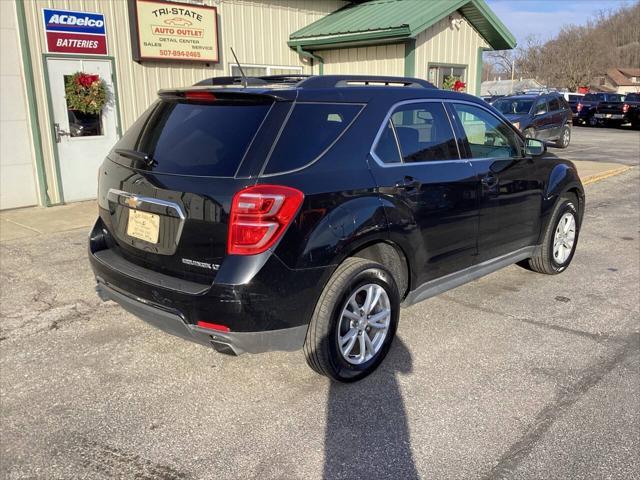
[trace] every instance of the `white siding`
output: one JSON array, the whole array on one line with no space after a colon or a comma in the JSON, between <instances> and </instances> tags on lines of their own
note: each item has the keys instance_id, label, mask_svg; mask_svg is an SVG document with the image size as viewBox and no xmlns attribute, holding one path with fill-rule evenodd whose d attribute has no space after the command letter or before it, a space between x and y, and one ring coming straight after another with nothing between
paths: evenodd
<instances>
[{"instance_id":1,"label":"white siding","mask_svg":"<svg viewBox=\"0 0 640 480\"><path fill-rule=\"evenodd\" d=\"M46 100L46 87L43 70L42 55L46 50L45 36L43 30L42 11L44 7L104 13L106 22L109 56L114 56L119 97L119 106L123 132L154 101L158 89L191 85L201 79L229 74L232 57L229 48L233 47L241 61L248 64L302 66L306 74L312 71L286 43L291 33L321 18L345 3L338 0L227 0L223 1L205 0L204 5L217 6L219 15L220 43L220 64L207 66L195 63L165 62L146 62L141 65L132 61L127 0L32 0L24 2L32 59L45 162L51 199L55 203L60 197L55 183L56 173Z\"/></svg>"},{"instance_id":2,"label":"white siding","mask_svg":"<svg viewBox=\"0 0 640 480\"><path fill-rule=\"evenodd\" d=\"M451 22L446 18L419 34L416 39L416 49L415 76L422 78L428 78L428 69L429 63L457 64L466 66L466 80L467 86L466 91L472 94L476 94L478 62L478 48L490 49L489 43L459 14L455 12L454 18L462 20L458 28L451 26Z\"/></svg>"},{"instance_id":3,"label":"white siding","mask_svg":"<svg viewBox=\"0 0 640 480\"><path fill-rule=\"evenodd\" d=\"M404 56L405 48L404 44L390 44L374 46L336 49L330 50L321 50L314 53L324 58L324 74L358 74L381 75L389 75L400 76L404 75Z\"/></svg>"},{"instance_id":4,"label":"white siding","mask_svg":"<svg viewBox=\"0 0 640 480\"><path fill-rule=\"evenodd\" d=\"M33 150L28 119L24 77L15 6L14 1L0 1L0 42L2 49L0 56L0 209L4 209L28 206L37 204L36 178L34 168Z\"/></svg>"}]
</instances>

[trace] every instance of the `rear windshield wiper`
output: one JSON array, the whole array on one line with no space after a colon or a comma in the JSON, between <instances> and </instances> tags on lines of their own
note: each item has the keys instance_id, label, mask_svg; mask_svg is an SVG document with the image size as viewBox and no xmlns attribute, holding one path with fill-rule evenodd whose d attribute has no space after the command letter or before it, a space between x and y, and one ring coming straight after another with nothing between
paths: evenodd
<instances>
[{"instance_id":1,"label":"rear windshield wiper","mask_svg":"<svg viewBox=\"0 0 640 480\"><path fill-rule=\"evenodd\" d=\"M139 162L143 163L145 167L149 168L153 166L157 163L149 154L135 150L125 149L115 149L115 153L126 158Z\"/></svg>"}]
</instances>

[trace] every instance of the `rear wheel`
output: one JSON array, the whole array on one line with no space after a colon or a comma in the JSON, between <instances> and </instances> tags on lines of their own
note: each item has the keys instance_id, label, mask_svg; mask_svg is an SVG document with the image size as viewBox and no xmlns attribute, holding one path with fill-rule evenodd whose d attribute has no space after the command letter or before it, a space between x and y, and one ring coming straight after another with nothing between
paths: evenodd
<instances>
[{"instance_id":1,"label":"rear wheel","mask_svg":"<svg viewBox=\"0 0 640 480\"><path fill-rule=\"evenodd\" d=\"M571 137L571 130L569 126L565 125L562 129L559 139L555 142L555 146L562 149L567 148L569 145Z\"/></svg>"},{"instance_id":2,"label":"rear wheel","mask_svg":"<svg viewBox=\"0 0 640 480\"><path fill-rule=\"evenodd\" d=\"M558 274L565 270L571 262L574 255L578 239L580 221L578 217L578 201L576 196L572 194L563 194L555 206L551 220L546 229L542 244L533 257L529 261L529 267L536 272L548 274Z\"/></svg>"},{"instance_id":3,"label":"rear wheel","mask_svg":"<svg viewBox=\"0 0 640 480\"><path fill-rule=\"evenodd\" d=\"M378 263L358 258L349 258L338 267L325 287L316 306L305 340L304 351L309 366L318 373L342 382L352 382L363 378L375 370L386 356L391 345L398 324L400 298L396 283L389 271Z\"/></svg>"}]
</instances>

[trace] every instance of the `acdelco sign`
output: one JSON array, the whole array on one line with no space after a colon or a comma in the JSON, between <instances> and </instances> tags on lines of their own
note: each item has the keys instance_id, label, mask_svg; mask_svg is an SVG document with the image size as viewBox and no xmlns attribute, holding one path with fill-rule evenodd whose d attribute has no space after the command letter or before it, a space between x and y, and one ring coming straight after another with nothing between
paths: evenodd
<instances>
[{"instance_id":1,"label":"acdelco sign","mask_svg":"<svg viewBox=\"0 0 640 480\"><path fill-rule=\"evenodd\" d=\"M44 8L43 13L44 17L45 31L67 32L104 35L106 34L104 17L101 13L69 11Z\"/></svg>"},{"instance_id":2,"label":"acdelco sign","mask_svg":"<svg viewBox=\"0 0 640 480\"><path fill-rule=\"evenodd\" d=\"M47 48L49 52L76 54L107 55L106 31L104 15L100 13L59 10L44 8L43 13L44 28L47 40Z\"/></svg>"}]
</instances>

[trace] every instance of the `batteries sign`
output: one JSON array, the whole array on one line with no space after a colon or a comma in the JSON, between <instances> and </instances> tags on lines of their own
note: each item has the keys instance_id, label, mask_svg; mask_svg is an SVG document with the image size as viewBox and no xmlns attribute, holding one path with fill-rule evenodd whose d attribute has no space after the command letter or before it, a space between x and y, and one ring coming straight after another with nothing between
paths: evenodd
<instances>
[{"instance_id":1,"label":"batteries sign","mask_svg":"<svg viewBox=\"0 0 640 480\"><path fill-rule=\"evenodd\" d=\"M93 55L107 55L106 29L104 15L100 13L62 10L46 8L42 10L48 52Z\"/></svg>"}]
</instances>

